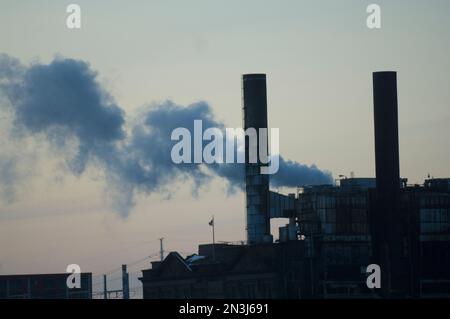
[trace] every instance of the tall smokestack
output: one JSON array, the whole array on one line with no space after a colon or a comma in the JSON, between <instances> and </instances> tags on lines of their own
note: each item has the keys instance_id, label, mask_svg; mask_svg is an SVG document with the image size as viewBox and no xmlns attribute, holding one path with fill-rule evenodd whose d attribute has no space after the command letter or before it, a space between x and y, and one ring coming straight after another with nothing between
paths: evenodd
<instances>
[{"instance_id":1,"label":"tall smokestack","mask_svg":"<svg viewBox=\"0 0 450 319\"><path fill-rule=\"evenodd\" d=\"M399 149L398 128L397 80L396 77L396 72L374 72L373 77L374 111L375 135L376 173L376 184L379 195L386 196L391 203L393 199L397 199L400 189Z\"/></svg>"},{"instance_id":2,"label":"tall smokestack","mask_svg":"<svg viewBox=\"0 0 450 319\"><path fill-rule=\"evenodd\" d=\"M399 157L398 118L397 83L396 72L373 72L374 117L375 135L376 192L374 238L374 255L377 263L381 266L382 290L385 295L391 295L402 290L401 278L404 277L405 269L402 269L403 245L403 238L402 234L403 222L400 213L400 180Z\"/></svg>"},{"instance_id":3,"label":"tall smokestack","mask_svg":"<svg viewBox=\"0 0 450 319\"><path fill-rule=\"evenodd\" d=\"M260 173L261 163L259 157L257 163L249 163L249 140L246 135L245 142L245 146L246 162L245 167L246 189L246 198L247 242L251 244L267 242L271 242L272 238L270 234L269 203L269 175L264 175ZM267 128L267 105L266 74L247 74L242 76L244 129L253 128L257 129L258 141L258 151L259 149L259 128ZM265 145L267 146L267 140Z\"/></svg>"}]
</instances>

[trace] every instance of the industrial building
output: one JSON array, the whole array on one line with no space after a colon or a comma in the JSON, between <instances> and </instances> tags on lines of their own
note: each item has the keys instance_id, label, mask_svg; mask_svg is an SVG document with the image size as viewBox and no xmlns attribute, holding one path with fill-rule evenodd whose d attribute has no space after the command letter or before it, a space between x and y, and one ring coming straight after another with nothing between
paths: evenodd
<instances>
[{"instance_id":1,"label":"industrial building","mask_svg":"<svg viewBox=\"0 0 450 319\"><path fill-rule=\"evenodd\" d=\"M152 262L152 269L144 270L141 280L143 284L143 298L150 298L228 298L297 298L308 291L305 287L308 283L308 271L303 271L304 255L304 244L301 240L277 244L231 245L224 244L208 245L199 245L199 254L183 258L176 252L172 252L161 262Z\"/></svg>"},{"instance_id":2,"label":"industrial building","mask_svg":"<svg viewBox=\"0 0 450 319\"><path fill-rule=\"evenodd\" d=\"M261 163L250 164L246 160L245 177L246 185L247 241L245 245L201 245L197 254L185 258L173 251L161 262L152 263L152 267L142 271L143 298L407 298L450 297L450 179L428 179L421 185L408 185L407 179L400 177L398 134L397 77L395 72L374 72L373 76L376 178L342 178L336 185L302 186L293 194L285 195L269 191L269 176L260 174ZM267 124L266 76L262 74L243 75L243 101L244 127L266 128ZM368 289L366 267L371 264L378 264L381 270L381 288ZM289 218L289 223L279 229L279 240L274 244L270 230L270 218Z\"/></svg>"},{"instance_id":3,"label":"industrial building","mask_svg":"<svg viewBox=\"0 0 450 319\"><path fill-rule=\"evenodd\" d=\"M80 273L80 279L81 287L69 289L66 282L67 278L70 274L66 273L61 273L57 274L35 274L13 275L0 275L0 299L92 299L92 273Z\"/></svg>"}]
</instances>

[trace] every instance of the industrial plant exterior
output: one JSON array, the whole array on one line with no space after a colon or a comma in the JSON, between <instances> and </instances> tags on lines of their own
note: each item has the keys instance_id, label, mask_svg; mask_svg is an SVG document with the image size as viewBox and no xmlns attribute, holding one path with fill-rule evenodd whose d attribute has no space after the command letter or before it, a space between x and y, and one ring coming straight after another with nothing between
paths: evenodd
<instances>
[{"instance_id":1,"label":"industrial plant exterior","mask_svg":"<svg viewBox=\"0 0 450 319\"><path fill-rule=\"evenodd\" d=\"M421 185L408 185L407 180L400 177L398 137L397 84L396 72L375 72L373 76L376 178L343 178L335 185L305 186L299 187L296 194L285 195L269 191L268 176L259 175L259 164L246 163L247 244L243 245L212 244L199 246L198 255L184 257L173 251L161 262L152 263L152 267L142 271L143 298L370 298L374 297L399 298L450 297L450 179L430 178ZM267 127L266 76L261 74L243 75L244 127ZM381 270L381 288L367 288L367 265L378 264ZM279 229L279 241L273 244L269 226L271 218L288 218L290 223Z\"/></svg>"}]
</instances>

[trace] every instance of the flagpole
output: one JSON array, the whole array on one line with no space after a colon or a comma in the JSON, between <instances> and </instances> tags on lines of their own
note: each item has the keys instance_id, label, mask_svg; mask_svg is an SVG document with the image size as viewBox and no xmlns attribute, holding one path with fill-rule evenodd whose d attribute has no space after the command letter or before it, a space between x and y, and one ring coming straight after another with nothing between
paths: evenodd
<instances>
[{"instance_id":1,"label":"flagpole","mask_svg":"<svg viewBox=\"0 0 450 319\"><path fill-rule=\"evenodd\" d=\"M214 214L212 217L212 227L213 243L213 260L215 263L215 227Z\"/></svg>"},{"instance_id":2,"label":"flagpole","mask_svg":"<svg viewBox=\"0 0 450 319\"><path fill-rule=\"evenodd\" d=\"M213 235L213 244L215 244L215 227L214 216L212 217L213 223L212 227Z\"/></svg>"}]
</instances>

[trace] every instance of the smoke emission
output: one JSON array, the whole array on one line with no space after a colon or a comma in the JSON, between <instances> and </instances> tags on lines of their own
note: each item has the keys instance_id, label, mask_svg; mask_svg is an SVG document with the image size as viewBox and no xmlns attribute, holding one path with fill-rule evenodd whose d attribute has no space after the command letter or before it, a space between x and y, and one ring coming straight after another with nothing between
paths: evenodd
<instances>
[{"instance_id":1,"label":"smoke emission","mask_svg":"<svg viewBox=\"0 0 450 319\"><path fill-rule=\"evenodd\" d=\"M99 85L96 73L87 62L71 59L57 58L49 64L36 63L26 66L16 59L3 54L0 58L0 111L12 114L12 133L16 136L42 138L49 142L55 152L63 154L68 167L73 174L82 175L90 165L102 170L108 190L114 201L114 207L122 216L127 216L134 203L134 196L139 192L147 194L167 191L169 186L177 182L186 181L192 182L193 196L198 189L205 186L215 175L227 180L230 192L244 188L244 164L216 164L212 165L192 164L173 164L170 155L172 147L175 143L170 138L172 130L178 127L185 127L193 131L194 120L202 120L204 130L210 127L224 128L224 125L216 120L210 106L205 102L199 102L186 106L181 106L169 101L157 104L148 104L133 120L126 123L124 111L115 103L114 98ZM280 157L280 167L278 173L271 176L271 184L278 187L332 183L332 175L313 166L309 166L286 160ZM0 168L1 188L0 193L10 195L13 186L17 168L10 161L1 163Z\"/></svg>"}]
</instances>

